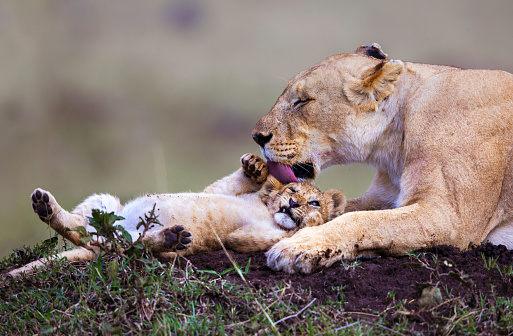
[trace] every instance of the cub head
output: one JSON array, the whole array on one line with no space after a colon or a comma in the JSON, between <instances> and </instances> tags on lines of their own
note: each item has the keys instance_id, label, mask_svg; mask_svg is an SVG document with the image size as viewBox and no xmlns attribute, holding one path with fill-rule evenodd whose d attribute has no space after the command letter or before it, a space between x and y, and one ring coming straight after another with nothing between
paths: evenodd
<instances>
[{"instance_id":1,"label":"cub head","mask_svg":"<svg viewBox=\"0 0 513 336\"><path fill-rule=\"evenodd\" d=\"M253 131L253 138L261 148L264 156L269 162L278 163L276 170L273 174L283 182L308 181L314 179L321 170L334 164L344 164L352 162L365 162L369 163L381 135L387 133L394 118L387 113L388 97L393 93L404 66L401 61L389 60L378 45L360 47L356 53L332 56L302 72L292 79L269 112L256 125ZM290 175L293 178L282 178Z\"/></svg>"},{"instance_id":2,"label":"cub head","mask_svg":"<svg viewBox=\"0 0 513 336\"><path fill-rule=\"evenodd\" d=\"M277 225L286 230L294 230L309 226L321 225L341 215L344 211L346 204L346 200L345 196L341 191L334 189L327 190L323 193L317 188L307 182L298 182L283 184L270 175L268 179L261 189L260 195L261 199L266 206L273 217Z\"/></svg>"}]
</instances>

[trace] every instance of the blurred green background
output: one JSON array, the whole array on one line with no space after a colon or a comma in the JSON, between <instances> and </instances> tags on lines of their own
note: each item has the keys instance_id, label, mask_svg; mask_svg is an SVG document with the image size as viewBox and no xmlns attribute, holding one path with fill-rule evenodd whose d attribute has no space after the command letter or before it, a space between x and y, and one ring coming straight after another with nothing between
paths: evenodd
<instances>
[{"instance_id":1,"label":"blurred green background","mask_svg":"<svg viewBox=\"0 0 513 336\"><path fill-rule=\"evenodd\" d=\"M35 187L51 190L64 208L71 209L89 194L105 192L117 195L124 201L146 192L200 191L211 182L235 170L243 153L260 151L251 139L251 131L256 121L269 110L289 79L300 71L332 54L352 51L362 44L380 43L389 57L401 60L513 71L513 1L241 1L157 0L135 1L52 0L46 1L3 0L0 4L0 257L23 244L33 244L54 234L32 213L29 196ZM322 188L339 187L350 197L362 195L371 181L372 169L362 166L330 167L316 182Z\"/></svg>"}]
</instances>

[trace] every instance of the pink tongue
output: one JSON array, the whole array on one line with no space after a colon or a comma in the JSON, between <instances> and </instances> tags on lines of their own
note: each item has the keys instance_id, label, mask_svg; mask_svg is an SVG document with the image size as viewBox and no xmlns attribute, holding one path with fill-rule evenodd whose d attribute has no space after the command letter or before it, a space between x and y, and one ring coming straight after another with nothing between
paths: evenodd
<instances>
[{"instance_id":1,"label":"pink tongue","mask_svg":"<svg viewBox=\"0 0 513 336\"><path fill-rule=\"evenodd\" d=\"M268 169L270 174L272 175L281 182L284 183L298 182L298 181L290 167L284 164L276 162L269 160L267 163Z\"/></svg>"}]
</instances>

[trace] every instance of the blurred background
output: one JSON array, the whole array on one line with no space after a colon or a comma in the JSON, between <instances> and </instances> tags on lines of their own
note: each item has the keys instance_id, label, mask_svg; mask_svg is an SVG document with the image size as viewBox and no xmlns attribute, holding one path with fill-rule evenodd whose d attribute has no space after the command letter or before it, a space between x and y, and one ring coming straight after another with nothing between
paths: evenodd
<instances>
[{"instance_id":1,"label":"blurred background","mask_svg":"<svg viewBox=\"0 0 513 336\"><path fill-rule=\"evenodd\" d=\"M315 1L157 0L135 1L55 0L46 1L3 0L0 7L0 257L25 244L30 245L54 235L32 212L29 196L36 186L51 190L63 207L70 210L91 193L113 193L125 201L147 192L198 191L239 167L239 156L247 152L260 153L251 136L252 127L271 107L289 79L302 70L334 54L353 51L361 44L380 43L389 57L406 61L455 65L463 67L500 69L513 72L513 2L509 1ZM328 168L315 183L323 189L334 187L342 189L350 197L362 195L370 184L373 173L371 167L355 166Z\"/></svg>"}]
</instances>

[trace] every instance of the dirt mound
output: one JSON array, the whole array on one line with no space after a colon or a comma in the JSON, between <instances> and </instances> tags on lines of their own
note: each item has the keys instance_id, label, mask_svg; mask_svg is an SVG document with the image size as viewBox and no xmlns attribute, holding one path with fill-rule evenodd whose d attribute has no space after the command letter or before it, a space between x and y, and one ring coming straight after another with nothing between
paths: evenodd
<instances>
[{"instance_id":1,"label":"dirt mound","mask_svg":"<svg viewBox=\"0 0 513 336\"><path fill-rule=\"evenodd\" d=\"M267 267L264 253L245 253L229 252L243 269L250 261L249 271L244 277L257 289L267 286L271 287L281 282L289 284L295 288L308 289L319 302L324 303L344 301L344 311L365 312L382 311L392 304L403 301L406 309L412 311L427 310L447 299L449 295L464 300L470 307L476 304L480 293L487 295L493 290L497 296L513 296L512 276L504 276L513 262L513 252L508 250L503 246L495 246L487 244L465 253L451 246L440 246L398 257L385 257L349 263L338 263L327 269L311 275L290 275L274 271ZM214 253L203 253L187 258L198 270L213 270L220 273L234 266L222 250ZM230 277L237 282L241 278L234 272L230 272Z\"/></svg>"}]
</instances>

